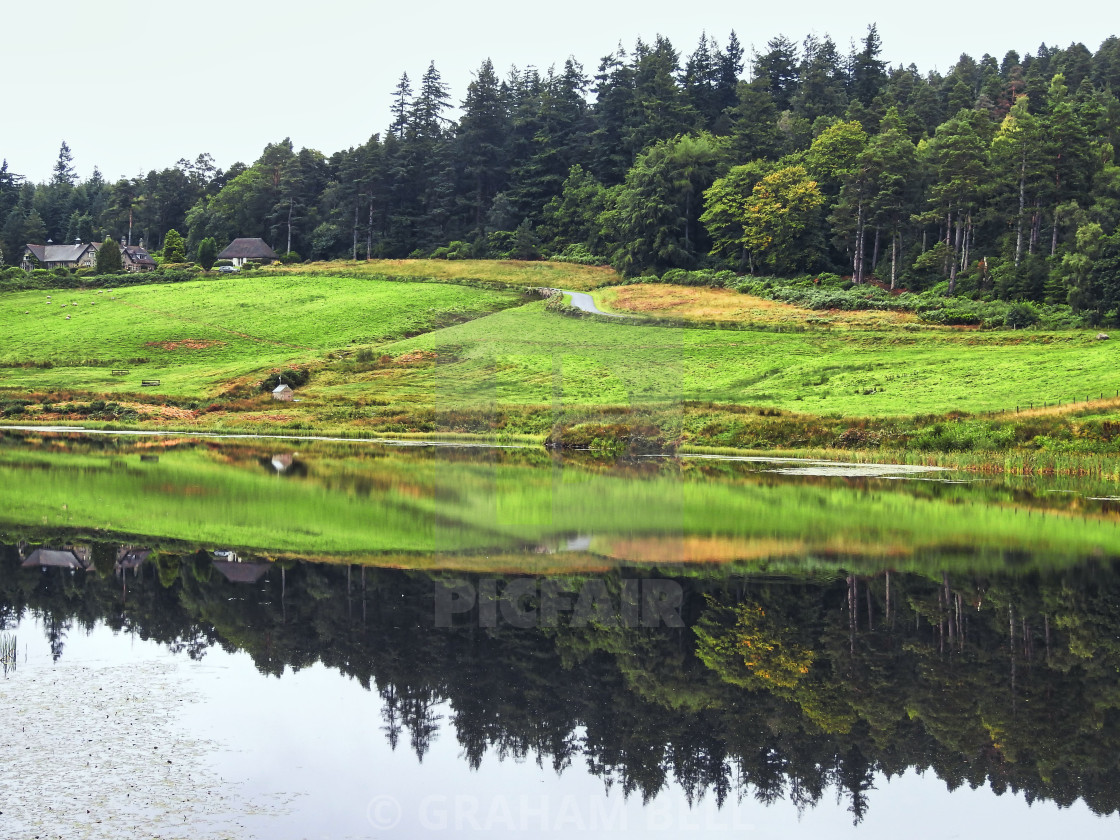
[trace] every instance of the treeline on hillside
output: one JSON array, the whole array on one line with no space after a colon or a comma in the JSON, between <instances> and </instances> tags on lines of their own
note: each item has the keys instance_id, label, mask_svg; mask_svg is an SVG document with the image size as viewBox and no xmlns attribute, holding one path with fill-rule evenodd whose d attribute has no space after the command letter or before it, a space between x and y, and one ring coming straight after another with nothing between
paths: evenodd
<instances>
[{"instance_id":1,"label":"treeline on hillside","mask_svg":"<svg viewBox=\"0 0 1120 840\"><path fill-rule=\"evenodd\" d=\"M750 82L742 80L746 57L733 31L723 47L705 36L686 58L663 36L605 56L593 75L573 59L547 71L512 69L503 80L485 60L469 84L458 121L450 121L451 96L433 61L416 86L404 74L396 88L389 127L360 146L330 155L294 147L288 139L268 145L256 163L218 171L207 154L141 178L107 184L98 175L78 184L65 143L50 183L35 186L0 168L0 239L7 262L17 261L24 241L88 239L127 231L158 249L167 229L187 230L188 253L205 237L262 236L277 249L316 259L420 256L554 258L611 264L629 276L677 268L722 268L776 274L831 272L913 290L943 289L951 294L1071 304L1077 310L1109 316L1120 302L1120 171L1113 153L1120 122L1120 40L1110 35L1094 53L1081 44L1024 55L961 57L946 75L885 65L875 25L844 55L829 37L808 36L800 45L781 35L751 58Z\"/></svg>"}]
</instances>

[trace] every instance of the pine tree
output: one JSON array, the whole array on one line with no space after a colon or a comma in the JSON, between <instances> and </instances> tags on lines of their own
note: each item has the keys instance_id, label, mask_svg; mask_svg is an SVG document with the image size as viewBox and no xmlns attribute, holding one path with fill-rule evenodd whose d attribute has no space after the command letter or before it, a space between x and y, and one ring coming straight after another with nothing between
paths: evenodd
<instances>
[{"instance_id":1,"label":"pine tree","mask_svg":"<svg viewBox=\"0 0 1120 840\"><path fill-rule=\"evenodd\" d=\"M112 274L119 273L123 268L123 262L120 249L113 237L107 237L98 249L96 256L95 269L98 274Z\"/></svg>"},{"instance_id":2,"label":"pine tree","mask_svg":"<svg viewBox=\"0 0 1120 840\"><path fill-rule=\"evenodd\" d=\"M463 113L458 125L458 157L471 183L474 198L470 201L472 222L476 228L481 229L486 214L495 195L504 188L508 173L507 143L510 126L507 104L491 61L487 58L468 87L466 98L462 105Z\"/></svg>"},{"instance_id":3,"label":"pine tree","mask_svg":"<svg viewBox=\"0 0 1120 840\"><path fill-rule=\"evenodd\" d=\"M443 82L433 60L422 77L420 89L409 111L409 135L430 140L439 137L448 121L444 114L450 103L447 85Z\"/></svg>"},{"instance_id":4,"label":"pine tree","mask_svg":"<svg viewBox=\"0 0 1120 840\"><path fill-rule=\"evenodd\" d=\"M800 85L796 94L792 99L791 106L798 115L812 122L822 116L837 117L844 113L847 102L844 72L840 55L833 40L826 35L822 40L812 35L805 39L802 50L802 60L799 70Z\"/></svg>"},{"instance_id":5,"label":"pine tree","mask_svg":"<svg viewBox=\"0 0 1120 840\"><path fill-rule=\"evenodd\" d=\"M180 263L186 261L184 241L182 237L175 228L166 232L164 239L164 243L162 256L165 263Z\"/></svg>"},{"instance_id":6,"label":"pine tree","mask_svg":"<svg viewBox=\"0 0 1120 840\"><path fill-rule=\"evenodd\" d=\"M212 237L205 237L199 243L197 253L197 260L199 264L205 271L209 271L216 261L218 250L216 240Z\"/></svg>"},{"instance_id":7,"label":"pine tree","mask_svg":"<svg viewBox=\"0 0 1120 840\"><path fill-rule=\"evenodd\" d=\"M772 97L765 82L757 80L750 83L740 81L737 104L727 112L730 122L730 139L734 159L738 161L750 161L761 158L778 158L781 141L778 129L778 114Z\"/></svg>"},{"instance_id":8,"label":"pine tree","mask_svg":"<svg viewBox=\"0 0 1120 840\"><path fill-rule=\"evenodd\" d=\"M868 25L868 30L862 44L862 49L852 57L851 82L852 96L866 106L870 107L886 79L885 69L886 63L880 59L881 51L881 42L875 23Z\"/></svg>"},{"instance_id":9,"label":"pine tree","mask_svg":"<svg viewBox=\"0 0 1120 840\"><path fill-rule=\"evenodd\" d=\"M702 127L707 130L711 130L722 109L717 94L717 85L719 81L719 67L717 61L718 49L712 41L710 46L706 33L702 33L697 48L687 59L682 77L682 84L685 96L692 109L699 115Z\"/></svg>"},{"instance_id":10,"label":"pine tree","mask_svg":"<svg viewBox=\"0 0 1120 840\"><path fill-rule=\"evenodd\" d=\"M596 99L592 115L592 128L590 138L589 168L600 181L608 186L621 182L634 160L634 154L624 141L635 112L634 68L627 60L627 53L620 43L618 49L602 59L594 79Z\"/></svg>"},{"instance_id":11,"label":"pine tree","mask_svg":"<svg viewBox=\"0 0 1120 840\"><path fill-rule=\"evenodd\" d=\"M697 126L698 115L688 102L676 81L679 70L679 57L668 38L658 35L652 47L639 43L635 49L633 62L635 99L634 117L623 134L624 143L635 155L655 142L690 132Z\"/></svg>"},{"instance_id":12,"label":"pine tree","mask_svg":"<svg viewBox=\"0 0 1120 840\"><path fill-rule=\"evenodd\" d=\"M753 78L765 86L773 99L775 107L779 112L788 110L799 84L797 48L793 41L782 34L767 41L767 52L763 54L755 54L753 62Z\"/></svg>"},{"instance_id":13,"label":"pine tree","mask_svg":"<svg viewBox=\"0 0 1120 840\"><path fill-rule=\"evenodd\" d=\"M25 247L30 241L25 238L26 215L20 206L14 206L6 215L3 226L0 230L0 245L4 252L6 262L13 265L19 262Z\"/></svg>"},{"instance_id":14,"label":"pine tree","mask_svg":"<svg viewBox=\"0 0 1120 840\"><path fill-rule=\"evenodd\" d=\"M727 46L720 52L716 54L716 95L719 111L721 115L727 109L735 106L738 101L738 87L744 68L744 51L734 30L729 33Z\"/></svg>"},{"instance_id":15,"label":"pine tree","mask_svg":"<svg viewBox=\"0 0 1120 840\"><path fill-rule=\"evenodd\" d=\"M412 90L408 73L403 72L393 94L393 102L391 108L392 120L389 131L399 139L403 138L408 125L408 119L411 107Z\"/></svg>"},{"instance_id":16,"label":"pine tree","mask_svg":"<svg viewBox=\"0 0 1120 840\"><path fill-rule=\"evenodd\" d=\"M63 140L60 147L58 158L54 167L51 182L52 185L59 185L74 186L76 179L76 175L72 163L72 154L70 148L67 143Z\"/></svg>"}]
</instances>

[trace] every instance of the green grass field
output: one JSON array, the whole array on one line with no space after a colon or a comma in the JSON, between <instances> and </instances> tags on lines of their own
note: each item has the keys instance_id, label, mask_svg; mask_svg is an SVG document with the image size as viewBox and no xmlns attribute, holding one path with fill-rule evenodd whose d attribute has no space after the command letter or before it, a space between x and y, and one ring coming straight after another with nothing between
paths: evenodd
<instances>
[{"instance_id":1,"label":"green grass field","mask_svg":"<svg viewBox=\"0 0 1120 840\"><path fill-rule=\"evenodd\" d=\"M381 352L395 356L422 351L434 353L439 362L425 367L339 378L323 377L309 392L326 399L370 394L436 405L474 407L490 404L640 405L678 399L773 407L806 413L877 417L934 413L1012 410L1018 405L1097 397L1116 384L1117 348L1087 332L1054 333L924 331L812 332L727 331L628 325L563 317L545 311L543 303L533 303L461 325L385 345Z\"/></svg>"},{"instance_id":2,"label":"green grass field","mask_svg":"<svg viewBox=\"0 0 1120 840\"><path fill-rule=\"evenodd\" d=\"M521 301L517 293L474 289L458 285L394 282L321 276L245 274L171 285L140 286L108 291L18 292L0 296L0 319L5 333L0 355L0 383L6 388L44 389L61 388L116 394L138 391L141 379L161 379L159 393L203 398L221 391L237 378L286 364L320 361L325 352L383 343L489 313ZM129 369L126 377L113 376L112 369Z\"/></svg>"},{"instance_id":3,"label":"green grass field","mask_svg":"<svg viewBox=\"0 0 1120 840\"><path fill-rule=\"evenodd\" d=\"M870 419L995 412L1113 397L1120 386L1116 341L1096 341L1094 331L987 331L916 327L904 318L846 318L840 330L810 320L790 324L791 309L739 295L680 289L690 300L675 302L673 286L640 292L652 310L719 320L724 306L753 329L703 329L574 318L550 310L515 287L546 285L577 289L618 282L609 269L542 263L427 261L320 264L181 283L100 290L0 294L0 405L37 393L39 403L106 398L135 406L150 422L187 429L350 430L359 433L495 433L543 438L554 426L643 412L671 438L708 446L831 446L842 429L818 431L811 443L800 431L744 433L743 407L807 417ZM252 384L276 369L305 364L313 371L296 404L278 404L253 394ZM42 412L33 404L13 422L82 420L83 414ZM1096 439L1111 453L1114 434L1101 423L1118 407L1101 405ZM179 409L145 412L144 406L171 399ZM160 379L159 388L141 389L141 379ZM505 411L501 424L485 419Z\"/></svg>"}]
</instances>

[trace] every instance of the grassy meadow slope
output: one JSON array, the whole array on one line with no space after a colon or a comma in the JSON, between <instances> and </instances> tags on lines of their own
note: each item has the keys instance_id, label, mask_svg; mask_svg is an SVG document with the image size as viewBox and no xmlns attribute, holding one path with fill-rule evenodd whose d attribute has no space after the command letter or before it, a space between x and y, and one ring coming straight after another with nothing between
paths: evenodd
<instances>
[{"instance_id":1,"label":"grassy meadow slope","mask_svg":"<svg viewBox=\"0 0 1120 840\"><path fill-rule=\"evenodd\" d=\"M714 401L811 413L874 417L936 413L1014 410L1016 405L1100 397L1115 378L1116 350L1087 332L1056 333L925 331L823 331L791 332L708 330L626 324L556 316L540 301L447 329L384 345L380 352L394 357L430 353L431 363L398 371L322 377L308 391L324 398L353 398L375 392L387 399L472 408L490 404L638 405L676 399Z\"/></svg>"},{"instance_id":2,"label":"grassy meadow slope","mask_svg":"<svg viewBox=\"0 0 1120 840\"><path fill-rule=\"evenodd\" d=\"M318 361L326 351L381 343L463 321L521 302L517 293L474 289L456 285L406 283L322 276L244 274L170 285L137 286L113 290L34 291L0 295L0 323L4 323L5 339L0 351L0 375L4 388L46 389L61 388L116 394L138 391L140 379L161 379L159 393L204 398L223 390L240 377L283 365ZM128 377L114 377L111 369L129 369Z\"/></svg>"},{"instance_id":3,"label":"grassy meadow slope","mask_svg":"<svg viewBox=\"0 0 1120 840\"><path fill-rule=\"evenodd\" d=\"M908 312L814 312L725 290L664 286L626 287L610 269L550 263L421 260L314 264L180 283L99 290L11 292L0 295L0 412L6 422L114 422L186 429L271 431L320 430L357 434L462 433L558 440L569 446L644 436L663 444L743 448L836 448L964 452L1028 447L1109 454L1120 444L1120 399L1116 341L1097 341L1095 331L987 330L920 325ZM605 307L638 312L653 322L568 317L523 292L535 285L591 290ZM297 403L275 403L253 386L270 372L298 364L312 370ZM688 320L727 322L735 329L689 328ZM591 426L612 427L566 438L556 430ZM968 422L945 426L941 421L960 412ZM140 379L160 379L159 388L141 389Z\"/></svg>"}]
</instances>

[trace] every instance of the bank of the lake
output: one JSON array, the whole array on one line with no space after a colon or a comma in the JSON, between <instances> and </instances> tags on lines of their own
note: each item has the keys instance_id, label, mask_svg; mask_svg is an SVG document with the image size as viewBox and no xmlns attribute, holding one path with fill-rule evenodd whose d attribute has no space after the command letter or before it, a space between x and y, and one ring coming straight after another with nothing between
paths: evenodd
<instances>
[{"instance_id":1,"label":"bank of the lake","mask_svg":"<svg viewBox=\"0 0 1120 840\"><path fill-rule=\"evenodd\" d=\"M549 263L420 260L308 265L146 284L131 277L115 287L71 277L75 287L16 290L0 294L0 315L9 331L0 355L0 423L177 432L485 441L598 452L606 456L681 451L835 453L857 460L923 462L988 471L1079 473L1114 476L1120 448L1120 394L1117 390L1115 344L1086 329L984 329L928 323L905 311L820 312L727 289L701 289L669 284L626 285L609 269ZM530 293L539 286L595 291L598 303L641 314L641 319L570 317ZM273 401L270 388L283 380L295 385L294 401ZM777 296L783 287L775 280L752 290Z\"/></svg>"}]
</instances>

